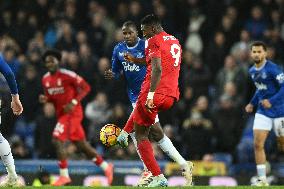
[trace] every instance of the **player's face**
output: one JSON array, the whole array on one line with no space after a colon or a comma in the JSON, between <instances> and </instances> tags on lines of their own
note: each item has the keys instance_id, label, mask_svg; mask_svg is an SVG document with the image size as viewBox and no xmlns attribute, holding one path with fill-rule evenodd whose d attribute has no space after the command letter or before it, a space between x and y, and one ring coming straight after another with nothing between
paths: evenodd
<instances>
[{"instance_id":1,"label":"player's face","mask_svg":"<svg viewBox=\"0 0 284 189\"><path fill-rule=\"evenodd\" d=\"M122 29L123 36L125 41L127 44L128 45L135 45L136 41L137 43L137 38L138 36L137 31L134 27L124 26Z\"/></svg>"},{"instance_id":2,"label":"player's face","mask_svg":"<svg viewBox=\"0 0 284 189\"><path fill-rule=\"evenodd\" d=\"M258 64L262 62L263 62L266 57L266 53L267 54L265 50L264 50L262 46L253 46L251 49L251 57L254 62L254 63Z\"/></svg>"},{"instance_id":3,"label":"player's face","mask_svg":"<svg viewBox=\"0 0 284 189\"><path fill-rule=\"evenodd\" d=\"M155 35L154 30L155 29L151 26L143 25L141 25L141 30L143 34L143 37L147 39L148 39L154 36Z\"/></svg>"},{"instance_id":4,"label":"player's face","mask_svg":"<svg viewBox=\"0 0 284 189\"><path fill-rule=\"evenodd\" d=\"M58 68L59 61L58 60L56 57L52 56L50 56L50 55L46 57L44 62L46 67L47 68L49 72L53 73L56 72L56 71Z\"/></svg>"}]
</instances>

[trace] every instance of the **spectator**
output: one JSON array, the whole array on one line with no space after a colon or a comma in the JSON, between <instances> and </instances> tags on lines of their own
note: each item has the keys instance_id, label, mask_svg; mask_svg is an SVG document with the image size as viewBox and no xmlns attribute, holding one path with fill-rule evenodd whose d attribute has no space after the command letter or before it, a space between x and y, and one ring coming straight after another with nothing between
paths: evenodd
<instances>
[{"instance_id":1,"label":"spectator","mask_svg":"<svg viewBox=\"0 0 284 189\"><path fill-rule=\"evenodd\" d=\"M56 154L52 141L52 136L53 130L56 124L55 111L54 106L50 103L46 103L43 107L43 113L38 115L36 119L35 138L35 150L39 158L48 159L54 159L56 158Z\"/></svg>"},{"instance_id":2,"label":"spectator","mask_svg":"<svg viewBox=\"0 0 284 189\"><path fill-rule=\"evenodd\" d=\"M86 107L85 112L86 117L89 119L90 123L90 124L88 128L88 138L93 142L98 142L98 137L92 137L95 136L99 136L99 132L102 126L107 123L109 119L112 114L111 109L110 111L108 99L105 93L103 92L98 92L96 96L93 101L89 102Z\"/></svg>"},{"instance_id":3,"label":"spectator","mask_svg":"<svg viewBox=\"0 0 284 189\"><path fill-rule=\"evenodd\" d=\"M254 6L251 11L251 18L246 21L245 28L250 32L252 39L257 40L263 39L262 38L264 33L267 28L267 24L263 17L263 13L261 8L258 6Z\"/></svg>"},{"instance_id":4,"label":"spectator","mask_svg":"<svg viewBox=\"0 0 284 189\"><path fill-rule=\"evenodd\" d=\"M196 104L191 110L189 117L184 120L183 125L182 140L184 145L185 157L192 159L200 160L203 156L203 155L211 152L213 148L212 144L213 134L213 124L209 115L208 104L208 99L204 96L200 96L197 100Z\"/></svg>"}]
</instances>

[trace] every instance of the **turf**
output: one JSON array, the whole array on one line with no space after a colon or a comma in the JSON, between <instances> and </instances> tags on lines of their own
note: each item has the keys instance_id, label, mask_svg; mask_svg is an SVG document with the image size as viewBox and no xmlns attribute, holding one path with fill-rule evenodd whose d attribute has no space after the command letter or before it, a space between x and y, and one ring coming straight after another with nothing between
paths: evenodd
<instances>
[{"instance_id":1,"label":"turf","mask_svg":"<svg viewBox=\"0 0 284 189\"><path fill-rule=\"evenodd\" d=\"M141 187L120 186L104 187L92 187L74 186L59 186L61 187L48 186L36 187L28 186L26 187L19 187L22 189L59 189L91 189L89 188L101 189L99 188L105 189L109 188L110 189L141 189ZM195 186L193 187L168 187L166 188L173 189L185 188L202 189L231 189L233 188L231 187L223 187L201 186ZM232 187L235 189L258 189L261 187L243 186L239 186L235 187ZM278 189L283 188L283 186L270 186L269 189ZM162 188L166 189L163 187L155 187L158 188ZM11 187L7 187L7 189L11 189ZM1 187L1 189L6 189L6 187L4 188Z\"/></svg>"}]
</instances>

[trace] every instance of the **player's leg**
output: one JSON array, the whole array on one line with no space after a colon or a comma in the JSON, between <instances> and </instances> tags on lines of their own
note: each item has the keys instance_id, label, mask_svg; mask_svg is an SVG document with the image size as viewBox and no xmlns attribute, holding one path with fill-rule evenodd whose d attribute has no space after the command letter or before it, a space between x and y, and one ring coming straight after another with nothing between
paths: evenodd
<instances>
[{"instance_id":1,"label":"player's leg","mask_svg":"<svg viewBox=\"0 0 284 189\"><path fill-rule=\"evenodd\" d=\"M254 136L254 146L255 158L257 170L257 174L259 179L256 185L263 186L269 185L268 184L266 180L266 156L264 148L265 142L270 130L271 130L273 124L273 120L270 118L260 114L256 114L255 117L253 128Z\"/></svg>"},{"instance_id":2,"label":"player's leg","mask_svg":"<svg viewBox=\"0 0 284 189\"><path fill-rule=\"evenodd\" d=\"M69 128L68 126L69 122L69 117L65 115L66 116L61 116L58 120L58 122L55 127L53 131L53 139L52 141L55 147L58 161L59 171L60 177L52 184L55 186L60 186L65 185L71 183L71 180L69 174L68 167L67 154L65 148L65 142L68 138Z\"/></svg>"},{"instance_id":3,"label":"player's leg","mask_svg":"<svg viewBox=\"0 0 284 189\"><path fill-rule=\"evenodd\" d=\"M57 138L53 138L53 143L55 147L57 156L59 169L59 173L60 177L58 179L53 185L56 186L60 186L65 185L71 183L71 179L69 175L68 166L67 154L65 148L65 142Z\"/></svg>"},{"instance_id":4,"label":"player's leg","mask_svg":"<svg viewBox=\"0 0 284 189\"><path fill-rule=\"evenodd\" d=\"M147 168L152 174L153 176L149 182L148 187L153 186L167 186L168 184L166 179L162 173L158 164L155 158L153 149L151 143L148 138L150 127L141 126L134 122L135 134L138 146L138 149L140 153L141 157Z\"/></svg>"},{"instance_id":5,"label":"player's leg","mask_svg":"<svg viewBox=\"0 0 284 189\"><path fill-rule=\"evenodd\" d=\"M157 122L151 127L150 131L150 135L163 151L173 160L179 164L182 170L182 174L185 178L186 180L186 184L184 185L188 186L192 185L192 179L193 163L191 162L187 162L180 154L174 146L170 139L165 135L158 119L158 115L155 120Z\"/></svg>"},{"instance_id":6,"label":"player's leg","mask_svg":"<svg viewBox=\"0 0 284 189\"><path fill-rule=\"evenodd\" d=\"M108 184L109 182L110 186L113 180L113 165L112 163L108 163L103 159L101 155L99 155L95 149L84 139L85 140L75 141L74 142L74 143L80 151L84 152L88 158L92 160L95 164L103 169L108 179Z\"/></svg>"},{"instance_id":7,"label":"player's leg","mask_svg":"<svg viewBox=\"0 0 284 189\"><path fill-rule=\"evenodd\" d=\"M284 117L280 117L282 118L275 118L274 121L274 131L277 138L277 143L278 149L280 152L284 152Z\"/></svg>"},{"instance_id":8,"label":"player's leg","mask_svg":"<svg viewBox=\"0 0 284 189\"><path fill-rule=\"evenodd\" d=\"M10 146L7 140L3 137L1 133L0 134L0 155L4 165L6 168L8 175L6 179L2 182L0 183L0 187L7 187L20 186L22 185L18 179L15 169L14 159L12 154Z\"/></svg>"}]
</instances>

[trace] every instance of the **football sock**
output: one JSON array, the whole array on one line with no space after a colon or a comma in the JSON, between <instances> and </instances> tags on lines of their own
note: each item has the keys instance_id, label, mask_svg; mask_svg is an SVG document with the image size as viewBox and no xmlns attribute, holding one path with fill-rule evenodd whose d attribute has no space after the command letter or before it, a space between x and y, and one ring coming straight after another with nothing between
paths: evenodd
<instances>
[{"instance_id":1,"label":"football sock","mask_svg":"<svg viewBox=\"0 0 284 189\"><path fill-rule=\"evenodd\" d=\"M148 171L148 170L142 159L138 149L137 142L137 141L135 137L135 132L131 132L133 133L129 133L130 137L131 137L137 152L143 164L144 170L144 171Z\"/></svg>"},{"instance_id":2,"label":"football sock","mask_svg":"<svg viewBox=\"0 0 284 189\"><path fill-rule=\"evenodd\" d=\"M184 159L176 149L169 138L165 135L164 136L159 142L158 140L158 143L159 147L172 159L180 165L182 166L187 164L186 160Z\"/></svg>"},{"instance_id":3,"label":"football sock","mask_svg":"<svg viewBox=\"0 0 284 189\"><path fill-rule=\"evenodd\" d=\"M264 164L260 164L258 165L257 166L257 174L260 179L266 179L266 165Z\"/></svg>"},{"instance_id":4,"label":"football sock","mask_svg":"<svg viewBox=\"0 0 284 189\"><path fill-rule=\"evenodd\" d=\"M60 172L60 176L69 177L68 166L68 161L66 160L60 160L58 163L60 169L59 174Z\"/></svg>"},{"instance_id":5,"label":"football sock","mask_svg":"<svg viewBox=\"0 0 284 189\"><path fill-rule=\"evenodd\" d=\"M102 156L98 155L98 156L92 159L92 160L96 165L100 167L104 170L106 170L106 169L108 165L108 163L107 162L103 160Z\"/></svg>"},{"instance_id":6,"label":"football sock","mask_svg":"<svg viewBox=\"0 0 284 189\"><path fill-rule=\"evenodd\" d=\"M128 133L132 132L134 128L133 116L133 112L132 112L126 124L123 129L125 131Z\"/></svg>"},{"instance_id":7,"label":"football sock","mask_svg":"<svg viewBox=\"0 0 284 189\"><path fill-rule=\"evenodd\" d=\"M0 155L4 165L6 168L9 177L17 177L17 174L16 174L14 161L10 146L7 140L3 137L1 133L0 134Z\"/></svg>"},{"instance_id":8,"label":"football sock","mask_svg":"<svg viewBox=\"0 0 284 189\"><path fill-rule=\"evenodd\" d=\"M149 140L143 140L139 143L138 144L138 149L140 153L142 159L148 169L152 174L153 176L157 176L161 174L161 171L159 166L155 158L152 146Z\"/></svg>"}]
</instances>

